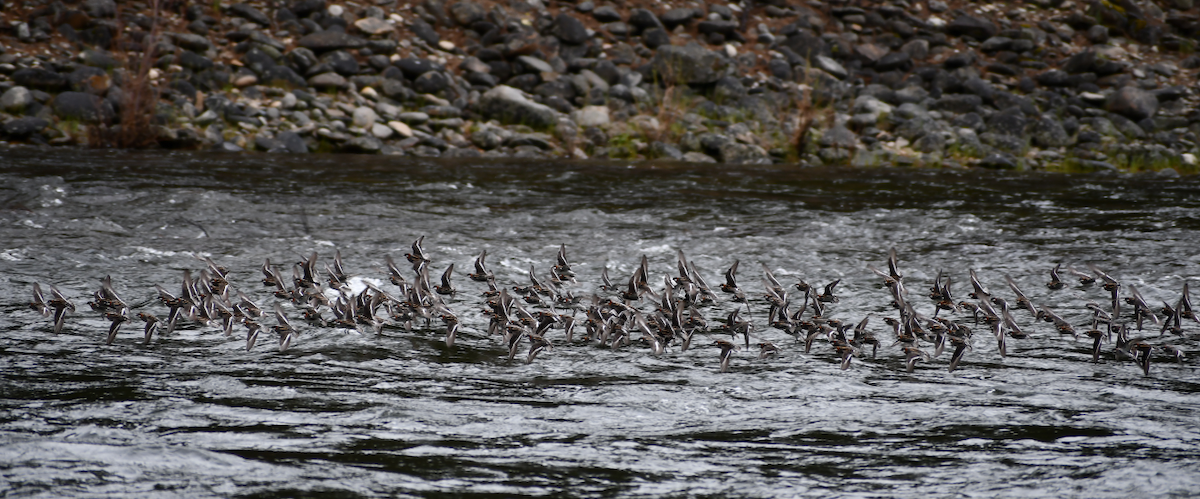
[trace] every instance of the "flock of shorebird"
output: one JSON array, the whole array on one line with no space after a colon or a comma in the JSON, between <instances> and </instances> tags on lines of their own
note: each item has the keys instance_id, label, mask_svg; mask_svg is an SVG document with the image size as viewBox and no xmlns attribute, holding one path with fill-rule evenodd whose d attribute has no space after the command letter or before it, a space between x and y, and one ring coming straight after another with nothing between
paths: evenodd
<instances>
[{"instance_id":1,"label":"flock of shorebird","mask_svg":"<svg viewBox=\"0 0 1200 499\"><path fill-rule=\"evenodd\" d=\"M469 279L486 285L482 315L488 319L486 336L503 339L509 362L528 344L527 364L552 345L551 330L563 329L566 344L589 343L617 349L639 345L658 356L672 348L687 351L696 333L718 336L710 345L720 348L720 371L728 372L732 352L750 347L752 335L763 359L780 352L751 319L750 299L737 281L739 261L732 262L717 290L725 296L723 301L680 250L677 255L678 276L664 276L661 288L655 289L645 255L625 284L613 284L606 268L600 274L602 295L576 296L570 289L577 281L563 244L548 275L541 278L531 264L527 283L501 288L486 263L486 249L475 260ZM459 292L452 282L455 264L449 264L435 285L430 277L431 260L420 237L412 245L410 278L387 256L388 280L399 289L393 294L362 278L359 293L353 290L338 251L321 274L316 253L292 265L289 280L268 259L262 266L262 283L312 327L381 332L386 328L441 330L430 326L436 319L444 325L445 344L452 349L462 322L451 308ZM1015 297L1014 304L988 291L974 271L970 270L971 301L956 301L952 293L952 278L939 272L928 296L934 304L932 317L917 311L892 249L885 272L868 265L890 293L897 317L884 317L904 358L909 373L919 362L929 363L950 347L949 372L958 368L973 341L973 328L988 328L1001 356L1008 355L1008 341L1028 338L1030 325L1021 326L1013 315L1025 309L1035 320L1052 324L1058 333L1080 338L1077 328L1049 308L1033 303L1010 277L1004 279ZM1089 302L1090 321L1077 326L1092 340L1092 361L1100 362L1103 344L1113 344L1113 359L1136 362L1147 376L1155 354L1183 362L1183 350L1165 341L1183 335L1186 323L1200 321L1192 307L1186 281L1180 299L1154 310L1133 285L1124 285L1091 264L1088 273L1059 265L1050 270L1049 290L1068 287L1060 274L1065 271L1085 287L1101 285L1108 303ZM156 285L160 303L169 309L165 322L147 311L135 314L144 324L144 341L149 344L156 333L170 334L181 319L219 326L228 337L239 324L246 329L246 349L252 350L265 329L277 334L280 352L289 349L301 335L279 302L274 303L273 318L242 291L232 292L228 270L207 258L197 277L185 269L179 295ZM854 357L875 357L881 341L869 328L870 314L856 323L829 317L839 279L819 288L802 280L785 287L766 265L762 265L763 300L769 305L766 326L791 336L809 353L815 343L827 343L839 357L842 369L849 368ZM111 323L105 343L112 344L134 308L142 308L154 300L132 307L121 299L107 275L89 305ZM48 300L39 284L34 283L32 308L53 319L53 331L60 332L74 304L52 285ZM1158 327L1158 338L1132 337L1133 327L1142 332L1149 322ZM711 326L704 311L724 316ZM585 332L577 340L575 330L581 323ZM957 314L954 321L942 312Z\"/></svg>"}]
</instances>

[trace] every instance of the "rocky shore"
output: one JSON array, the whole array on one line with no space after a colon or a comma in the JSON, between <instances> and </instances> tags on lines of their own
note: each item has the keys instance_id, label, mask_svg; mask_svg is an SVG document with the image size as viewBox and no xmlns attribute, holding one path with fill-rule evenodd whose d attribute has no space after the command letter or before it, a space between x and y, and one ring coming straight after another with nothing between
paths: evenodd
<instances>
[{"instance_id":1,"label":"rocky shore","mask_svg":"<svg viewBox=\"0 0 1200 499\"><path fill-rule=\"evenodd\" d=\"M152 3L105 0L0 1L0 138L10 143L105 147L123 125L128 133L139 96L155 111L143 121L151 147L299 153L338 152L437 157L570 158L813 165L982 167L1003 169L1196 171L1200 111L1196 107L1200 13L1191 0L1157 2L1053 0L978 2L931 0L744 0L740 3L624 0L424 0L191 2L163 0L157 11Z\"/></svg>"}]
</instances>

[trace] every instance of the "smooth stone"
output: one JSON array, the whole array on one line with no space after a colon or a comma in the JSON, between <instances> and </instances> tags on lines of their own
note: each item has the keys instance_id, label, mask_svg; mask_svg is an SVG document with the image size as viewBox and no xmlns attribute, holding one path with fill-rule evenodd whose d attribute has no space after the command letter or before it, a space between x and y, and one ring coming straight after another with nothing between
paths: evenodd
<instances>
[{"instance_id":1,"label":"smooth stone","mask_svg":"<svg viewBox=\"0 0 1200 499\"><path fill-rule=\"evenodd\" d=\"M581 109L571 113L571 118L580 128L593 127L604 127L610 124L610 109L606 106L586 106Z\"/></svg>"},{"instance_id":2,"label":"smooth stone","mask_svg":"<svg viewBox=\"0 0 1200 499\"><path fill-rule=\"evenodd\" d=\"M238 3L229 7L229 12L234 15L243 18L261 26L271 26L270 18L256 8L246 3Z\"/></svg>"},{"instance_id":3,"label":"smooth stone","mask_svg":"<svg viewBox=\"0 0 1200 499\"><path fill-rule=\"evenodd\" d=\"M308 79L308 85L317 88L330 88L345 89L348 85L348 81L342 76L334 72L328 72L326 73L318 74Z\"/></svg>"},{"instance_id":4,"label":"smooth stone","mask_svg":"<svg viewBox=\"0 0 1200 499\"><path fill-rule=\"evenodd\" d=\"M392 128L387 125L380 123L373 123L370 128L371 134L377 138L385 140L391 137L395 132Z\"/></svg>"},{"instance_id":5,"label":"smooth stone","mask_svg":"<svg viewBox=\"0 0 1200 499\"><path fill-rule=\"evenodd\" d=\"M0 110L12 113L20 113L27 107L35 103L35 101L31 93L27 88L20 86L15 86L5 91L0 98Z\"/></svg>"},{"instance_id":6,"label":"smooth stone","mask_svg":"<svg viewBox=\"0 0 1200 499\"><path fill-rule=\"evenodd\" d=\"M387 126L393 130L398 134L403 137L407 138L413 136L413 131L408 125L403 122L399 121L388 121Z\"/></svg>"},{"instance_id":7,"label":"smooth stone","mask_svg":"<svg viewBox=\"0 0 1200 499\"><path fill-rule=\"evenodd\" d=\"M357 29L369 35L381 35L393 32L396 27L384 20L372 17L368 17L357 20L354 24Z\"/></svg>"},{"instance_id":8,"label":"smooth stone","mask_svg":"<svg viewBox=\"0 0 1200 499\"><path fill-rule=\"evenodd\" d=\"M371 108L363 106L355 109L352 114L352 125L361 128L366 128L375 123L378 118L377 113Z\"/></svg>"}]
</instances>

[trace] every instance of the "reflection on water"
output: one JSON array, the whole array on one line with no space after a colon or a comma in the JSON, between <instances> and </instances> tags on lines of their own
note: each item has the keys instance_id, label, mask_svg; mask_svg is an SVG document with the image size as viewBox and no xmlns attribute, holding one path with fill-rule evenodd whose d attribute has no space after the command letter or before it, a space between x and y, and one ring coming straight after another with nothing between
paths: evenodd
<instances>
[{"instance_id":1,"label":"reflection on water","mask_svg":"<svg viewBox=\"0 0 1200 499\"><path fill-rule=\"evenodd\" d=\"M1191 494L1200 484L1195 360L1175 364L1159 354L1148 378L1132 362L1115 362L1108 344L1101 364L1091 363L1090 341L1075 341L1020 310L1014 316L1031 338L1009 341L1009 356L1001 358L988 332L965 313L949 314L977 332L960 370L947 373L948 353L905 373L905 359L883 317L896 315L887 292L865 265L882 266L894 246L917 309L932 315L934 303L924 297L939 270L953 276L958 299L966 299L969 268L995 293L1013 302L1003 276L1080 328L1088 326L1088 301L1107 303L1100 287L1045 288L1053 265L1094 263L1141 292L1153 308L1175 300L1198 264L1200 179L1144 176L1069 176L972 171L954 172L527 163L442 163L399 158L80 152L18 149L0 157L0 285L3 377L0 420L4 489L21 496L386 496L390 495L1033 496L1118 497ZM140 320L126 324L112 346L103 345L109 323L84 305L105 274L134 309L167 316L152 286L178 290L183 269L200 270L205 256L230 269L229 283L268 308L278 300L259 284L262 260L289 265L316 250L325 264L339 250L350 275L392 291L383 257L401 258L423 234L435 278L452 262L459 293L449 304L464 322L455 348L446 348L440 321L412 331L389 325L381 336L308 325L285 303L301 338L282 354L270 334L248 353L240 329L229 339L218 328L184 320L176 331L143 346ZM735 352L729 373L719 373L717 334L698 334L691 349L656 356L639 344L616 350L550 335L555 344L532 363L506 362L507 346L487 333L480 284L464 278L482 249L501 286L526 285L529 265L546 274L563 242L579 279L575 295L598 293L602 268L622 285L646 255L655 289L674 269L679 248L714 287L735 258L759 338L780 346L779 355L760 361L756 348ZM809 354L788 335L767 326L759 261L784 283L841 281L827 315L853 324L871 314L870 328L883 342L876 359L858 358L845 372L828 341L818 340ZM60 334L27 304L34 281L55 285L79 307ZM1200 325L1192 322L1182 337L1145 332L1149 342L1196 350ZM713 325L735 307L727 300L702 312Z\"/></svg>"}]
</instances>

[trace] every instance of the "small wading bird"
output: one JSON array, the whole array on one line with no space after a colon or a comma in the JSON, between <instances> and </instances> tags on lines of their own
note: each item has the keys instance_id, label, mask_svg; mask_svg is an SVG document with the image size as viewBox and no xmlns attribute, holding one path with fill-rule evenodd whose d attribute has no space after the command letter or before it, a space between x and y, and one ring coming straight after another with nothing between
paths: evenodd
<instances>
[{"instance_id":1,"label":"small wading bird","mask_svg":"<svg viewBox=\"0 0 1200 499\"><path fill-rule=\"evenodd\" d=\"M949 349L948 372L963 370L967 352L979 356L969 325L986 324L995 340L996 356L1015 356L1012 341L1045 343L1087 336L1092 361L1134 362L1146 377L1168 369L1151 370L1155 358L1184 363L1200 318L1193 312L1188 282L1182 284L1182 295L1160 298L1133 284L1123 284L1091 263L1087 274L1055 264L1046 290L1029 295L1008 275L1003 296L990 292L984 283L985 273L969 269L970 299L957 302L952 294L953 273L938 271L929 290L933 303L913 301L898 267L895 250L888 251L887 272L867 266L887 291L871 306L870 294L838 296L833 293L843 279L833 280L820 291L804 282L785 287L770 268L762 263L761 293L737 281L740 259L729 266L719 287L727 299L714 294L696 264L677 249L671 271L652 281L649 259L643 254L623 287L609 281L607 265L600 273L601 286L589 289L561 243L547 275L540 274L533 265L510 286L499 286L481 250L466 286L476 286L483 298L482 314L454 312L446 301L459 291L451 282L456 263L449 263L436 286L431 281L430 255L423 249L424 236L417 238L407 256L413 270L401 269L385 254L386 273L379 280L362 275L365 288L354 291L338 251L320 275L315 251L292 265L292 279L284 279L268 258L261 264L262 284L275 298L272 330L278 335L280 352L295 347L302 328L320 339L322 330L344 334L439 334L446 348L461 348L461 339L502 341L510 360L527 347L526 362L593 345L612 351L642 352L668 360L684 355L697 335L720 348L719 371L729 372L732 352L757 344L759 360L779 356L773 335L786 335L805 345L804 354L790 359L828 359L844 368L885 368L890 352L903 358L905 370L911 373L945 359L940 354ZM178 296L155 284L157 299L131 305L119 296L110 277L106 275L88 303L107 323L106 344L119 344L119 329L134 316L144 322L144 343L149 345L157 332L168 336L181 321L215 328L228 336L239 322L246 328L246 350L253 350L264 327L259 321L265 314L232 272L206 257L198 270L184 269ZM61 332L66 314L76 308L56 287L34 283L30 310L53 319L54 331ZM1064 268L1084 285L1070 292L1081 294L1086 307L1056 306L1057 312L1043 302L1067 286L1059 274ZM895 342L888 342L871 328L870 313L859 320L845 302L891 311L882 318ZM1159 325L1157 338L1129 337L1148 323ZM765 312L769 328L756 329L750 315L757 309ZM147 306L161 306L167 315L161 320ZM305 320L293 326L287 315L298 315ZM1102 281L1102 290L1086 286L1093 280ZM1163 307L1151 309L1149 296ZM385 292L377 283L396 286ZM574 335L576 324L586 333Z\"/></svg>"}]
</instances>

